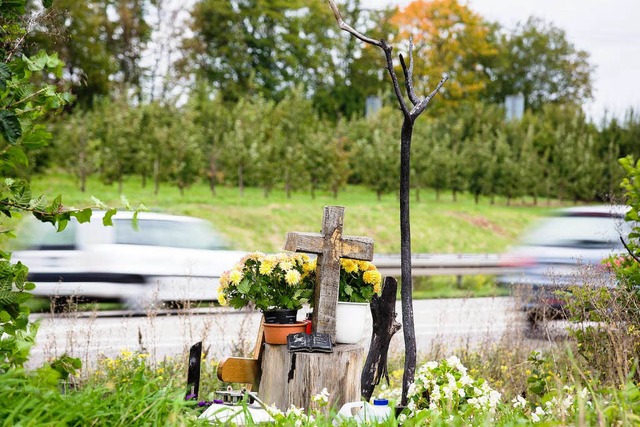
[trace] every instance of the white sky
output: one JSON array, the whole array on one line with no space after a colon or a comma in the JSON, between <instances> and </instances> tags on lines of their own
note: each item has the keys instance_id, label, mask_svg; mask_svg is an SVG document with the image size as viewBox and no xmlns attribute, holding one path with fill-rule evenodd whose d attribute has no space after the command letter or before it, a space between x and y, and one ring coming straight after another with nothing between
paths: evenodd
<instances>
[{"instance_id":1,"label":"white sky","mask_svg":"<svg viewBox=\"0 0 640 427\"><path fill-rule=\"evenodd\" d=\"M569 41L577 48L589 52L591 64L596 66L593 76L594 84L594 101L585 107L594 120L599 120L606 111L617 116L621 116L629 106L640 110L640 0L468 0L467 5L473 10L489 20L499 22L507 28L513 28L517 22L524 21L530 16L537 16L565 30ZM362 6L374 8L395 5L403 6L409 4L412 0L362 0Z\"/></svg>"}]
</instances>

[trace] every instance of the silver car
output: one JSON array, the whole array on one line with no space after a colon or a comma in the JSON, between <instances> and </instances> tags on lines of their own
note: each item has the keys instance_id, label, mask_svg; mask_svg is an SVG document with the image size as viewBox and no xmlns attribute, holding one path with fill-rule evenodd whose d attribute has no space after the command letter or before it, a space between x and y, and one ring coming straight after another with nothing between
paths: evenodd
<instances>
[{"instance_id":1,"label":"silver car","mask_svg":"<svg viewBox=\"0 0 640 427\"><path fill-rule=\"evenodd\" d=\"M565 302L561 294L557 291L585 284L600 286L615 286L614 276L603 264L604 258L626 251L620 237L626 237L630 231L630 225L623 220L628 207L616 205L565 208L557 211L540 222L526 234L519 245L508 252L504 257L504 266L515 267L515 272L498 278L498 282L513 286L514 293L522 299L522 309L528 313L529 326L534 326L543 319L563 317L567 314L564 309Z\"/></svg>"},{"instance_id":2,"label":"silver car","mask_svg":"<svg viewBox=\"0 0 640 427\"><path fill-rule=\"evenodd\" d=\"M35 221L28 226L26 248L13 254L13 261L21 261L29 267L29 279L36 284L34 295L53 298L60 304L71 297L81 300L93 300L122 301L131 309L145 309L165 302L216 301L219 276L243 256L242 252L230 251L221 236L214 231L209 223L198 218L144 212L139 214L137 228L132 225L132 212L119 212L112 218L114 226L103 226L101 219L105 212L95 212L90 223L79 224L74 218L62 232L57 232L52 225Z\"/></svg>"}]
</instances>

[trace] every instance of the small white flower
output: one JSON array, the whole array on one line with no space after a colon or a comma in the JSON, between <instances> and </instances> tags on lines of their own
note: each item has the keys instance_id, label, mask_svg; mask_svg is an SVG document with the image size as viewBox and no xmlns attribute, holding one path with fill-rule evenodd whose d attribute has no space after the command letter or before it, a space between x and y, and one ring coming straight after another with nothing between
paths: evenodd
<instances>
[{"instance_id":1,"label":"small white flower","mask_svg":"<svg viewBox=\"0 0 640 427\"><path fill-rule=\"evenodd\" d=\"M402 424L406 422L407 416L404 414L402 414L398 416L397 421L401 424Z\"/></svg>"},{"instance_id":2,"label":"small white flower","mask_svg":"<svg viewBox=\"0 0 640 427\"><path fill-rule=\"evenodd\" d=\"M434 361L429 361L424 364L424 366L429 370L433 370L437 368L438 366L438 362Z\"/></svg>"},{"instance_id":3,"label":"small white flower","mask_svg":"<svg viewBox=\"0 0 640 427\"><path fill-rule=\"evenodd\" d=\"M527 403L525 399L520 395L519 395L512 399L513 407L515 408L519 408L523 409L526 407Z\"/></svg>"}]
</instances>

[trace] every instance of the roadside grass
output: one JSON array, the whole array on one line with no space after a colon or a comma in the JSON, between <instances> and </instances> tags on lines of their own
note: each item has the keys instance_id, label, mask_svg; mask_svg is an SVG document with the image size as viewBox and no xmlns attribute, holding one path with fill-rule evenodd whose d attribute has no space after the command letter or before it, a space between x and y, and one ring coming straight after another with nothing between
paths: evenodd
<instances>
[{"instance_id":1,"label":"roadside grass","mask_svg":"<svg viewBox=\"0 0 640 427\"><path fill-rule=\"evenodd\" d=\"M197 216L209 220L227 239L234 249L268 252L280 251L287 231L314 231L320 228L323 207L327 205L345 205L345 235L365 235L374 238L376 253L400 253L399 220L399 203L396 194L385 194L379 201L370 189L350 185L335 198L328 192L317 192L317 197L313 200L308 192L295 192L289 200L284 191L276 189L266 198L260 188L246 188L242 197L237 188L218 186L214 196L205 183L198 183L181 194L176 187L162 185L156 196L150 183L143 189L139 178L129 178L124 183L122 192L134 206L141 202L152 210ZM538 206L533 206L530 200L513 201L510 207L499 197L493 205L485 198L477 206L470 195L461 194L455 203L449 194L442 194L439 202L435 200L435 192L421 190L421 201L412 200L411 208L412 234L412 249L414 253L499 253L516 241L526 227L550 210L546 201L540 201ZM32 177L33 194L64 194L63 202L68 206L80 207L89 204L92 195L113 206L121 205L117 184L105 185L95 179L89 179L85 193L80 192L72 176L63 173ZM552 202L553 208L560 205L556 202Z\"/></svg>"},{"instance_id":2,"label":"roadside grass","mask_svg":"<svg viewBox=\"0 0 640 427\"><path fill-rule=\"evenodd\" d=\"M601 381L597 374L590 371L575 355L575 344L554 345L529 342L517 334L506 334L501 341L475 346L467 345L454 350L446 349L446 341L434 341L430 351L419 355L420 364L430 361L441 361L457 354L471 378L485 380L488 386L501 394L493 414L475 410L473 401L458 407L458 393L453 394L451 402L441 397L440 410L427 412L405 421L404 426L425 425L491 425L500 426L523 425L636 425L640 419L640 391L637 384L630 382L622 387L614 387ZM48 367L29 372L14 371L0 375L0 418L4 425L61 425L140 426L155 425L188 426L211 425L197 416L205 410L197 402L211 401L217 396L215 390L225 390L227 385L216 379L217 361L205 357L201 371L201 386L198 400L185 401L188 358L186 354L155 360L152 355L142 351L132 352L124 350L116 358L99 357L96 368L62 379ZM356 425L353 420L344 423L332 424L338 408L322 408L318 412L311 410L313 421L306 418L307 411L289 411L280 416L275 426L315 426ZM392 353L389 366L390 384L380 383L373 396L394 399L401 384L403 360L401 355ZM398 426L398 421L394 418L377 425ZM446 384L452 384L443 376L442 396L446 396Z\"/></svg>"}]
</instances>

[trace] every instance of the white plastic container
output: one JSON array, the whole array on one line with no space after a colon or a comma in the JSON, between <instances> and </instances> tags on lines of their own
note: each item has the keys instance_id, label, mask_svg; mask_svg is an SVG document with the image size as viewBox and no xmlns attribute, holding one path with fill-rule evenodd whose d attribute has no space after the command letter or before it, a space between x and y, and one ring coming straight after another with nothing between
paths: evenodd
<instances>
[{"instance_id":1,"label":"white plastic container","mask_svg":"<svg viewBox=\"0 0 640 427\"><path fill-rule=\"evenodd\" d=\"M343 421L349 419L354 419L358 424L383 422L391 417L391 409L386 399L376 399L373 404L364 401L356 402L349 402L343 405L337 415L333 423L334 425L338 425Z\"/></svg>"}]
</instances>

